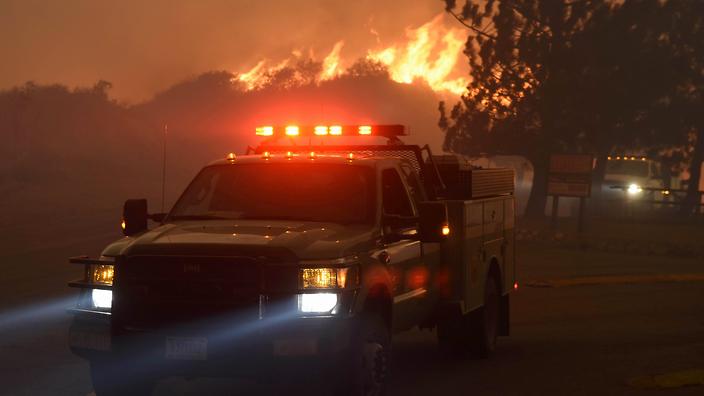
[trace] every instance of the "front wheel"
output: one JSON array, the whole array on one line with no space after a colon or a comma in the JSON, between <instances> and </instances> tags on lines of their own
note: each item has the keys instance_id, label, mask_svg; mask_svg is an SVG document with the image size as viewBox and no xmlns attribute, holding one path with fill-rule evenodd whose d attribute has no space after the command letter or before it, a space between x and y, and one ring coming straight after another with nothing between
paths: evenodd
<instances>
[{"instance_id":1,"label":"front wheel","mask_svg":"<svg viewBox=\"0 0 704 396\"><path fill-rule=\"evenodd\" d=\"M391 356L391 336L387 325L379 315L373 314L367 314L360 317L359 328L350 352L351 362L349 368L345 371L344 378L339 385L335 395L356 396L381 396L385 394Z\"/></svg>"}]
</instances>

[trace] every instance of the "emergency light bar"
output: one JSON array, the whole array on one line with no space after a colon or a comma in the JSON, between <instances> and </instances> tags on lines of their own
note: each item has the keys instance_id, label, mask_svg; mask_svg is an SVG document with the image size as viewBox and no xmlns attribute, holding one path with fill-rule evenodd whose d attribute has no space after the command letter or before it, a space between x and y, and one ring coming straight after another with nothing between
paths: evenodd
<instances>
[{"instance_id":1,"label":"emergency light bar","mask_svg":"<svg viewBox=\"0 0 704 396\"><path fill-rule=\"evenodd\" d=\"M290 137L303 136L379 136L389 138L393 138L407 135L404 125L325 125L307 126L287 125L285 126L261 126L256 128L256 135L267 137L279 137L286 136Z\"/></svg>"}]
</instances>

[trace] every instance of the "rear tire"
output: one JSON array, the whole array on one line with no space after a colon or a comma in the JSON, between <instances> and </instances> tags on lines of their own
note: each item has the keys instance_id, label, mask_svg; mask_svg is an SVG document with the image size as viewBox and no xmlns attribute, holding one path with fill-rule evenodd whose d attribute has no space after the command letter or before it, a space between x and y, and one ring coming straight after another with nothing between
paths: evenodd
<instances>
[{"instance_id":1,"label":"rear tire","mask_svg":"<svg viewBox=\"0 0 704 396\"><path fill-rule=\"evenodd\" d=\"M498 278L491 273L486 280L485 287L484 305L477 309L464 315L458 309L451 312L445 313L437 328L437 335L440 348L443 353L456 358L465 358L469 353L480 358L487 358L494 352L500 327L501 313L501 299Z\"/></svg>"},{"instance_id":2,"label":"rear tire","mask_svg":"<svg viewBox=\"0 0 704 396\"><path fill-rule=\"evenodd\" d=\"M501 304L500 290L498 280L495 275L490 274L485 283L484 305L472 315L471 326L471 343L474 354L481 358L488 358L495 350L500 326Z\"/></svg>"}]
</instances>

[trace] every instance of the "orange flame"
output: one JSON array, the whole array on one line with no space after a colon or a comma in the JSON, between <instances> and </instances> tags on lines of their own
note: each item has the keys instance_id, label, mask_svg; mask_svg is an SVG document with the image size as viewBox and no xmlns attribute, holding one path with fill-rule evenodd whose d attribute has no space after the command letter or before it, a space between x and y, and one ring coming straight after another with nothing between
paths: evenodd
<instances>
[{"instance_id":1,"label":"orange flame","mask_svg":"<svg viewBox=\"0 0 704 396\"><path fill-rule=\"evenodd\" d=\"M384 65L388 70L390 79L400 83L411 84L417 81L423 81L436 92L447 92L458 95L465 94L469 79L457 75L468 74L459 65L465 41L463 29L449 28L444 25L444 14L441 14L419 27L406 29L406 41L374 50L367 51L366 58ZM301 59L301 51L294 51L292 59L286 59L270 66L268 61L262 60L250 69L237 75L236 79L242 83L248 91L263 87L266 83L266 78L292 64L292 60ZM316 80L319 83L337 78L345 72L343 65L354 63L341 58L344 41L340 39L322 61L322 68ZM380 42L378 33L372 28L371 33L376 37L376 41Z\"/></svg>"},{"instance_id":2,"label":"orange flame","mask_svg":"<svg viewBox=\"0 0 704 396\"><path fill-rule=\"evenodd\" d=\"M443 24L443 13L416 29L407 29L406 35L409 40L405 45L395 45L376 51L370 51L367 58L380 62L388 67L391 78L395 81L403 83L413 83L416 79L425 81L434 91L448 91L460 95L465 91L468 81L464 78L449 79L448 77L454 72L461 54L465 41L462 37L461 30L445 28Z\"/></svg>"}]
</instances>

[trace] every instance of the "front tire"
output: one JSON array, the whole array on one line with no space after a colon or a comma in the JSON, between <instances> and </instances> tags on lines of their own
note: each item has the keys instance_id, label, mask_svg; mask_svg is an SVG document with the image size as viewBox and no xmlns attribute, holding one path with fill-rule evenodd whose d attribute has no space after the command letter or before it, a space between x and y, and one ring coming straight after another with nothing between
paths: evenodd
<instances>
[{"instance_id":1,"label":"front tire","mask_svg":"<svg viewBox=\"0 0 704 396\"><path fill-rule=\"evenodd\" d=\"M348 369L343 369L345 379L337 387L336 395L353 396L381 396L386 393L391 355L391 338L389 329L384 320L378 314L365 314L360 319L358 331L350 351L351 363Z\"/></svg>"}]
</instances>

